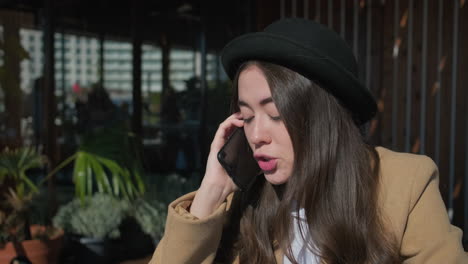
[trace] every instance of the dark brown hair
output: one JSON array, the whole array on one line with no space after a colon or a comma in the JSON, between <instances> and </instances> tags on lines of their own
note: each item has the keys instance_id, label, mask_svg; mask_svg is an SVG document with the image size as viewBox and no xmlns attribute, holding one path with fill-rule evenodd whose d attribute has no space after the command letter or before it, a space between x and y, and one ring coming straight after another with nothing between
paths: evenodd
<instances>
[{"instance_id":1,"label":"dark brown hair","mask_svg":"<svg viewBox=\"0 0 468 264\"><path fill-rule=\"evenodd\" d=\"M378 198L379 176L379 158L375 149L365 143L359 129L353 121L349 112L339 103L337 99L312 81L293 71L281 66L265 62L251 61L240 66L234 82L232 110L238 111L238 99L237 82L240 72L253 65L260 68L269 84L273 99L292 141L294 152L294 161L293 172L287 183L280 186L273 186L262 177L258 178L255 184L248 192L236 193L232 205L231 223L223 234L222 248L229 251L228 257L239 256L241 263L275 263L274 250L279 246L293 263L297 263L292 254L291 244L294 234L292 212L304 208L307 219L307 229L313 241L307 246L327 264L380 263L400 263L399 256L394 237L384 224L384 219L380 212ZM304 239L308 234L301 234ZM294 200L298 206L293 207Z\"/></svg>"}]
</instances>

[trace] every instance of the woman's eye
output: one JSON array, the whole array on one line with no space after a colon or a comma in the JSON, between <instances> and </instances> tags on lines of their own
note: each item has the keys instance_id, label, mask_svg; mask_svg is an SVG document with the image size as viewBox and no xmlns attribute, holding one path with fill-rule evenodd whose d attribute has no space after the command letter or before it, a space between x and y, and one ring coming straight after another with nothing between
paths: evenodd
<instances>
[{"instance_id":1,"label":"woman's eye","mask_svg":"<svg viewBox=\"0 0 468 264\"><path fill-rule=\"evenodd\" d=\"M279 116L274 116L270 117L272 120L276 121L280 121L281 119L281 117Z\"/></svg>"},{"instance_id":2,"label":"woman's eye","mask_svg":"<svg viewBox=\"0 0 468 264\"><path fill-rule=\"evenodd\" d=\"M253 116L249 118L244 118L243 121L244 119L244 123L250 123L252 121L253 117Z\"/></svg>"}]
</instances>

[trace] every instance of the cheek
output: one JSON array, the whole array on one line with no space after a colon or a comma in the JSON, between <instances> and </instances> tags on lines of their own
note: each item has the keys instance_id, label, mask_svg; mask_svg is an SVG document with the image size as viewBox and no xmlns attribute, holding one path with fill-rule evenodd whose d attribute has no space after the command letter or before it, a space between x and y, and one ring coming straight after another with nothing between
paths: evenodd
<instances>
[{"instance_id":1,"label":"cheek","mask_svg":"<svg viewBox=\"0 0 468 264\"><path fill-rule=\"evenodd\" d=\"M287 153L289 158L291 162L294 162L294 150L291 142L290 141L288 142Z\"/></svg>"},{"instance_id":2,"label":"cheek","mask_svg":"<svg viewBox=\"0 0 468 264\"><path fill-rule=\"evenodd\" d=\"M283 124L283 126L277 136L278 140L278 142L280 142L281 147L284 151L285 155L286 154L292 161L294 157L294 152L293 148L292 141L286 129Z\"/></svg>"},{"instance_id":3,"label":"cheek","mask_svg":"<svg viewBox=\"0 0 468 264\"><path fill-rule=\"evenodd\" d=\"M284 135L283 135L281 143L281 148L283 151L285 160L287 164L286 165L289 174L290 173L291 175L294 164L294 151L293 147L292 142L288 134Z\"/></svg>"},{"instance_id":4,"label":"cheek","mask_svg":"<svg viewBox=\"0 0 468 264\"><path fill-rule=\"evenodd\" d=\"M250 126L246 126L244 123L244 128L243 126L244 132L250 147L253 149L254 145L250 142L252 142L252 132Z\"/></svg>"}]
</instances>

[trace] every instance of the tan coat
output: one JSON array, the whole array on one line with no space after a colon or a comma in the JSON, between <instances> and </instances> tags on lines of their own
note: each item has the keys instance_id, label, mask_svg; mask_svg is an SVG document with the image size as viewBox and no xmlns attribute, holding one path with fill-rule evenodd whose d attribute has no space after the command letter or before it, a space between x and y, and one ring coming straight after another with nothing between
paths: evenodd
<instances>
[{"instance_id":1,"label":"tan coat","mask_svg":"<svg viewBox=\"0 0 468 264\"><path fill-rule=\"evenodd\" d=\"M460 229L450 224L444 203L441 197L438 185L439 181L437 167L431 159L425 156L394 152L381 147L377 147L381 162L381 191L379 192L382 209L386 220L396 235L400 248L400 255L405 258L404 264L414 264L418 263L435 264L468 263L468 255L463 250L461 243L462 233ZM228 201L222 204L211 216L200 220L186 211L196 193L191 193L183 196L170 204L164 237L159 244L149 264L180 264L184 263L203 264L213 263L220 240L223 226L229 208ZM283 263L283 253L279 249L275 253L278 263ZM238 263L237 259L234 263Z\"/></svg>"}]
</instances>

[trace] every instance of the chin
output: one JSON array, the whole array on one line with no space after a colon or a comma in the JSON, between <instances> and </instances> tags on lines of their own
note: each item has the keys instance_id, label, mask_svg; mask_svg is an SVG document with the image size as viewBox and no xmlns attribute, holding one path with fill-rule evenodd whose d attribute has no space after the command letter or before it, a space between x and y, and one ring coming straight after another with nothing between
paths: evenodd
<instances>
[{"instance_id":1,"label":"chin","mask_svg":"<svg viewBox=\"0 0 468 264\"><path fill-rule=\"evenodd\" d=\"M270 183L274 185L280 185L286 183L289 178L288 176L284 174L277 171L276 172L270 173L264 173L265 179Z\"/></svg>"}]
</instances>

